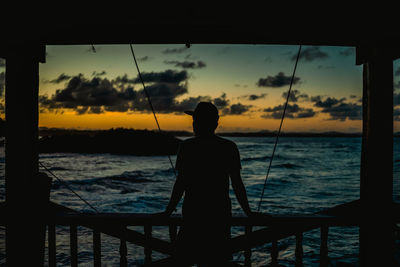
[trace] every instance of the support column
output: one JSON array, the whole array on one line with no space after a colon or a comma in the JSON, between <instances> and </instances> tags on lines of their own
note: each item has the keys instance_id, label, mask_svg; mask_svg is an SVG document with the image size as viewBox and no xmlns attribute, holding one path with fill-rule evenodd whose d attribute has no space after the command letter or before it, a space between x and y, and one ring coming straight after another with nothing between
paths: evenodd
<instances>
[{"instance_id":1,"label":"support column","mask_svg":"<svg viewBox=\"0 0 400 267\"><path fill-rule=\"evenodd\" d=\"M393 177L393 57L388 53L388 49L376 47L362 48L357 49L358 63L363 63L363 132L360 180L360 196L363 212L362 222L360 226L360 266L392 266L394 253L394 223L392 211Z\"/></svg>"},{"instance_id":2,"label":"support column","mask_svg":"<svg viewBox=\"0 0 400 267\"><path fill-rule=\"evenodd\" d=\"M40 234L43 224L41 213L43 209L39 204L42 200L37 180L38 174L38 97L39 60L44 58L44 46L24 44L7 47L6 54L6 91L5 95L6 105L5 179L7 216L6 227L6 258L7 266L41 266L43 259L42 252L43 242Z\"/></svg>"}]
</instances>

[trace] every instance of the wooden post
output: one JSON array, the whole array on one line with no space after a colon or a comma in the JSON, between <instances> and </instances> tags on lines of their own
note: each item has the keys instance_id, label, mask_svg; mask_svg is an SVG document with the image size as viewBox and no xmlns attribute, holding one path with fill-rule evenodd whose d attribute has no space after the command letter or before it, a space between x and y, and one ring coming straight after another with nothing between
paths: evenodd
<instances>
[{"instance_id":1,"label":"wooden post","mask_svg":"<svg viewBox=\"0 0 400 267\"><path fill-rule=\"evenodd\" d=\"M320 266L328 266L329 259L328 256L328 232L329 228L326 226L321 226L320 235L321 238L320 243Z\"/></svg>"},{"instance_id":2,"label":"wooden post","mask_svg":"<svg viewBox=\"0 0 400 267\"><path fill-rule=\"evenodd\" d=\"M279 252L278 247L278 242L277 240L273 240L272 242L271 253L271 266L278 266L278 256Z\"/></svg>"},{"instance_id":3,"label":"wooden post","mask_svg":"<svg viewBox=\"0 0 400 267\"><path fill-rule=\"evenodd\" d=\"M39 192L35 190L37 186L38 162L38 101L39 61L44 61L45 48L37 43L24 43L7 47L5 52L1 51L6 56L6 91L5 95L6 105L6 111L5 176L7 218L6 227L6 266L38 266L43 265L43 241L42 232L44 221L37 213L41 208ZM26 257L20 255L29 251L31 256ZM28 225L26 222L26 218L30 218ZM25 211L20 213L14 211Z\"/></svg>"},{"instance_id":4,"label":"wooden post","mask_svg":"<svg viewBox=\"0 0 400 267\"><path fill-rule=\"evenodd\" d=\"M296 240L295 257L295 266L298 267L302 267L303 265L303 248L302 244L303 238L303 234L304 233L300 232L296 234Z\"/></svg>"},{"instance_id":5,"label":"wooden post","mask_svg":"<svg viewBox=\"0 0 400 267\"><path fill-rule=\"evenodd\" d=\"M127 251L126 240L122 239L120 239L120 267L127 267Z\"/></svg>"},{"instance_id":6,"label":"wooden post","mask_svg":"<svg viewBox=\"0 0 400 267\"><path fill-rule=\"evenodd\" d=\"M393 177L393 57L390 53L391 50L383 47L357 47L357 64L363 64L363 133L360 178L360 196L363 214L360 230L360 266L392 266L394 255L394 223L392 211ZM375 218L370 218L373 213Z\"/></svg>"},{"instance_id":7,"label":"wooden post","mask_svg":"<svg viewBox=\"0 0 400 267\"><path fill-rule=\"evenodd\" d=\"M54 224L50 224L49 226L48 224L48 255L49 267L55 267L56 265L56 229Z\"/></svg>"},{"instance_id":8,"label":"wooden post","mask_svg":"<svg viewBox=\"0 0 400 267\"><path fill-rule=\"evenodd\" d=\"M152 235L152 226L150 225L145 225L144 228L144 233L146 240L146 244L144 248L145 259L144 262L146 264L151 264L152 260L152 250L150 246L149 245L148 241L151 239Z\"/></svg>"},{"instance_id":9,"label":"wooden post","mask_svg":"<svg viewBox=\"0 0 400 267\"><path fill-rule=\"evenodd\" d=\"M177 230L177 225L173 224L170 224L169 227L169 235L171 243L174 243L176 241L178 229Z\"/></svg>"},{"instance_id":10,"label":"wooden post","mask_svg":"<svg viewBox=\"0 0 400 267\"><path fill-rule=\"evenodd\" d=\"M78 249L77 230L77 226L75 225L71 225L70 228L70 259L71 267L77 267L78 265Z\"/></svg>"},{"instance_id":11,"label":"wooden post","mask_svg":"<svg viewBox=\"0 0 400 267\"><path fill-rule=\"evenodd\" d=\"M94 230L93 233L93 247L94 267L101 267L101 233L98 231Z\"/></svg>"},{"instance_id":12,"label":"wooden post","mask_svg":"<svg viewBox=\"0 0 400 267\"><path fill-rule=\"evenodd\" d=\"M251 247L247 249L244 252L245 261L244 262L244 266L251 266L251 256L252 250L251 252ZM252 231L252 227L250 224L249 226L245 226L245 235L249 235Z\"/></svg>"}]
</instances>

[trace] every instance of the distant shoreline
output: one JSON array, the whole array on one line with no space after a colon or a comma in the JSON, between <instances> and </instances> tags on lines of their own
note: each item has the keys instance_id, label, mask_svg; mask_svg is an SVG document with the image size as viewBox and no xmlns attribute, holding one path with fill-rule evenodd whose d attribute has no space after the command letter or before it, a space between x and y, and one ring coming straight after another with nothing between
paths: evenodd
<instances>
[{"instance_id":1,"label":"distant shoreline","mask_svg":"<svg viewBox=\"0 0 400 267\"><path fill-rule=\"evenodd\" d=\"M337 132L332 131L328 132L283 132L279 135L282 137L362 137L362 133L353 133ZM39 128L39 135L44 136L55 135L76 134L83 135L85 134L90 135L94 135L101 132L107 131L109 130L82 130L74 129L52 128ZM230 137L276 137L277 132L271 131L258 131L254 132L217 132L217 135L221 136ZM188 131L162 131L165 133L173 136L180 137L178 136L186 137L193 136L193 133ZM146 130L118 128L131 131L147 131ZM400 132L394 133L394 137L400 137ZM148 130L150 132L157 132L159 131L153 130Z\"/></svg>"}]
</instances>

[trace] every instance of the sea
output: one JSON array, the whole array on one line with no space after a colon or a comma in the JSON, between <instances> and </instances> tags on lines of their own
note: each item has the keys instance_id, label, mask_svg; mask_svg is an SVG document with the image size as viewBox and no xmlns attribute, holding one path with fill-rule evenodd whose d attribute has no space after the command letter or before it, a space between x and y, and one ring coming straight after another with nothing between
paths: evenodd
<instances>
[{"instance_id":1,"label":"sea","mask_svg":"<svg viewBox=\"0 0 400 267\"><path fill-rule=\"evenodd\" d=\"M360 161L361 137L281 137L273 161L266 187L261 210L271 214L311 214L341 204L358 199L360 195ZM154 213L163 211L168 202L175 179L173 171L167 156L134 156L126 155L55 153L51 154L40 154L40 162L98 210L102 212L111 212ZM275 139L271 137L225 137L236 143L240 151L242 167L241 173L252 209L257 209L271 156ZM329 227L328 243L330 266L358 266L359 244L359 227ZM81 212L93 212L93 210L73 194L64 183L54 179L51 191L51 200L65 206ZM304 266L319 266L320 230L305 232L303 238ZM78 258L79 266L93 266L92 231L83 227L78 227ZM102 233L102 266L119 266L119 240ZM57 238L57 266L70 266L69 237L69 227L57 226L56 230ZM295 254L295 237L290 237L279 241L279 263L283 266L294 266ZM395 202L400 202L400 138L394 138L394 189L393 198ZM267 244L252 249L252 266L267 266L270 262L271 245ZM144 263L144 252L142 247L128 243L128 266L137 266ZM0 147L0 201L5 201L4 172L5 166L4 147ZM5 240L4 227L0 227L0 265L5 266ZM153 227L153 236L168 240L168 227ZM234 214L243 214L231 188L232 209ZM232 227L232 236L243 234L243 227ZM239 263L244 261L243 253L236 253L233 258ZM153 251L153 260L161 259L166 256ZM143 227L129 227L138 231L143 231ZM180 202L177 213L182 211ZM174 163L177 156L171 156ZM45 260L47 265L47 251Z\"/></svg>"}]
</instances>

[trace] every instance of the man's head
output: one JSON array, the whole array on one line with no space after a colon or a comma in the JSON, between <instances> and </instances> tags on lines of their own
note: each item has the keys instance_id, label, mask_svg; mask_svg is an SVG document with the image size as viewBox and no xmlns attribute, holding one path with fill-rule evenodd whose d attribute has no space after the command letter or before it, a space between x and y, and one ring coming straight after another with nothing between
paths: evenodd
<instances>
[{"instance_id":1,"label":"man's head","mask_svg":"<svg viewBox=\"0 0 400 267\"><path fill-rule=\"evenodd\" d=\"M218 125L218 118L219 120L218 110L212 103L208 102L200 102L196 107L194 111L185 111L185 113L191 115L193 118L193 128L195 135L204 135L213 134Z\"/></svg>"}]
</instances>

